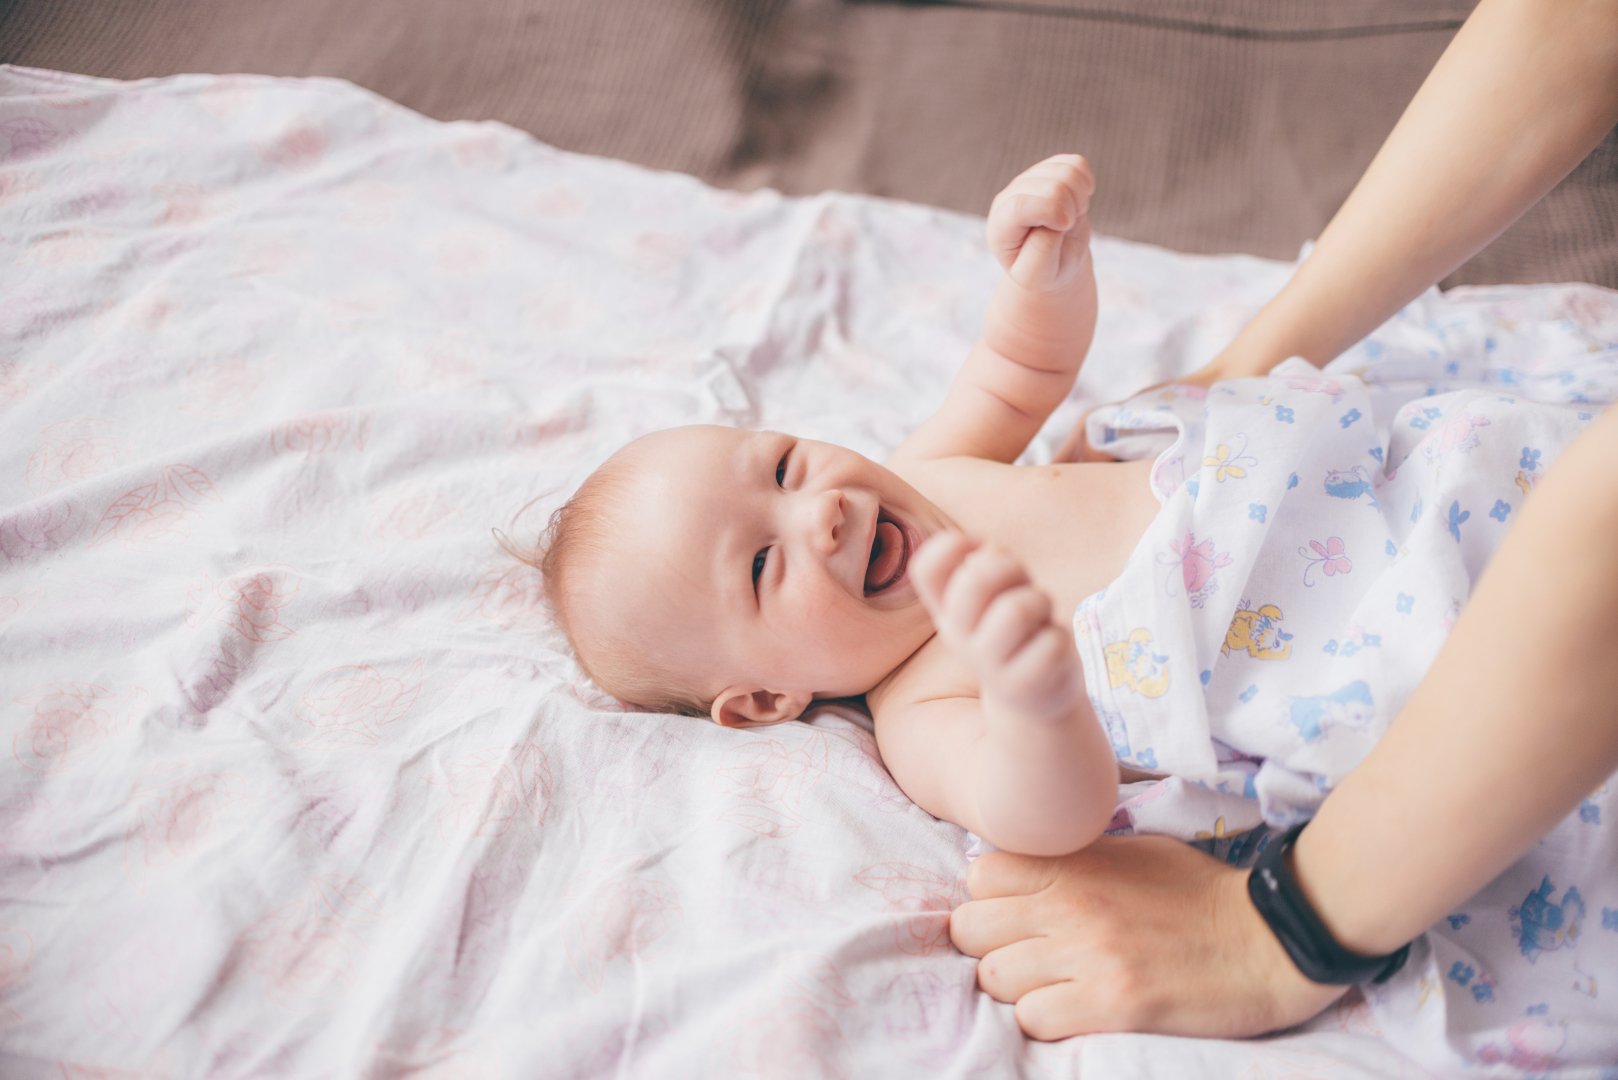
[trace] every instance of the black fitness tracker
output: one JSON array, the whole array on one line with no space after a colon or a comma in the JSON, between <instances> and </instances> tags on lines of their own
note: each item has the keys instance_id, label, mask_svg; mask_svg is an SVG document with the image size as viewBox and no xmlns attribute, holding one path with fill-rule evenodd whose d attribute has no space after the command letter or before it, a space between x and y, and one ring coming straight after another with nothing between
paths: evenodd
<instances>
[{"instance_id":1,"label":"black fitness tracker","mask_svg":"<svg viewBox=\"0 0 1618 1080\"><path fill-rule=\"evenodd\" d=\"M1313 982L1340 986L1368 981L1383 983L1404 965L1409 949L1408 944L1389 954L1369 957L1348 951L1335 940L1309 904L1293 876L1288 857L1305 824L1300 824L1272 840L1260 855L1248 878L1248 893L1254 905L1302 974Z\"/></svg>"}]
</instances>

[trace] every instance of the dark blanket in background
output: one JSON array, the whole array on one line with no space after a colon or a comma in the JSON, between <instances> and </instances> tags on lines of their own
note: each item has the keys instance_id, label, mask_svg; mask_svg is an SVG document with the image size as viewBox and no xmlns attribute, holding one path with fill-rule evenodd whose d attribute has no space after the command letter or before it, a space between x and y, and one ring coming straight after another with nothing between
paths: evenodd
<instances>
[{"instance_id":1,"label":"dark blanket in background","mask_svg":"<svg viewBox=\"0 0 1618 1080\"><path fill-rule=\"evenodd\" d=\"M773 186L794 195L828 188L875 193L981 214L1008 177L1044 155L1077 149L1093 159L1100 179L1095 222L1106 233L1194 252L1239 251L1288 259L1328 221L1471 6L1470 0L1346 0L1325 4L1278 0L981 0L928 3L822 0L5 0L0 3L0 61L122 78L196 71L341 76L438 119L501 119L562 148L689 172L721 186ZM1582 280L1618 288L1618 140L1617 133L1541 204L1445 284Z\"/></svg>"}]
</instances>

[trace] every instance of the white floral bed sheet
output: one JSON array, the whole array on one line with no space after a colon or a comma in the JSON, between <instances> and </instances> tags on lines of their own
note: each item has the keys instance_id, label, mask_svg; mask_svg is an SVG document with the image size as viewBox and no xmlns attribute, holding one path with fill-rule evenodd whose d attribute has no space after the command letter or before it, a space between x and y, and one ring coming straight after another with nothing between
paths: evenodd
<instances>
[{"instance_id":1,"label":"white floral bed sheet","mask_svg":"<svg viewBox=\"0 0 1618 1080\"><path fill-rule=\"evenodd\" d=\"M491 525L527 540L591 467L633 435L696 419L795 430L881 456L933 407L974 338L998 273L974 218L873 197L720 192L687 177L559 151L498 123L436 123L339 80L197 75L129 82L0 67L0 1076L33 1077L1027 1077L1444 1075L1444 1065L1391 1044L1357 995L1300 1030L1258 1041L1203 1041L1109 1034L1041 1045L1021 1038L1010 1009L975 991L973 962L949 946L946 913L964 897L966 834L910 805L883 770L864 718L838 708L758 734L626 711L587 684L544 614L539 576L496 548ZM1289 265L1241 257L1194 257L1102 238L1096 244L1104 316L1084 379L1030 456L1045 458L1086 403L1111 399L1204 361L1285 278ZM1504 304L1547 325L1611 316L1613 294L1572 286L1429 294L1427 320L1480 318Z\"/></svg>"}]
</instances>

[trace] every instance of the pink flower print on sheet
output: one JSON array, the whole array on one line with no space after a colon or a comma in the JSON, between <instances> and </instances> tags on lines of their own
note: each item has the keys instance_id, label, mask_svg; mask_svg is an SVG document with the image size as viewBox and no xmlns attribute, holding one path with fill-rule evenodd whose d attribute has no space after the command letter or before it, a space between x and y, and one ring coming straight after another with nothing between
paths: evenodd
<instances>
[{"instance_id":1,"label":"pink flower print on sheet","mask_svg":"<svg viewBox=\"0 0 1618 1080\"><path fill-rule=\"evenodd\" d=\"M825 734L811 731L805 736L799 731L790 740L764 736L754 738L726 752L717 775L720 792L729 797L718 819L763 836L779 839L794 834L802 823L801 805L806 787L826 774L829 748Z\"/></svg>"},{"instance_id":2,"label":"pink flower print on sheet","mask_svg":"<svg viewBox=\"0 0 1618 1080\"><path fill-rule=\"evenodd\" d=\"M525 564L512 564L511 559L481 576L473 586L469 596L473 610L461 618L480 617L507 627L514 627L537 622L543 606L543 578L538 570Z\"/></svg>"},{"instance_id":3,"label":"pink flower print on sheet","mask_svg":"<svg viewBox=\"0 0 1618 1080\"><path fill-rule=\"evenodd\" d=\"M1326 576L1345 575L1352 571L1352 561L1345 555L1345 543L1339 536L1329 536L1324 543L1317 540L1310 540L1307 548L1301 546L1297 552L1309 562L1303 572L1303 582L1306 587L1313 587L1316 582L1311 580L1311 576L1318 567Z\"/></svg>"},{"instance_id":4,"label":"pink flower print on sheet","mask_svg":"<svg viewBox=\"0 0 1618 1080\"><path fill-rule=\"evenodd\" d=\"M340 666L326 671L316 677L315 684L299 698L297 712L315 733L314 741L320 745L378 745L382 740L385 728L410 713L422 689L424 664L419 658L401 675L389 675L366 664Z\"/></svg>"},{"instance_id":5,"label":"pink flower print on sheet","mask_svg":"<svg viewBox=\"0 0 1618 1080\"><path fill-rule=\"evenodd\" d=\"M37 495L99 475L115 467L127 454L127 448L115 437L111 422L98 417L76 417L51 423L41 431L39 446L29 457L24 478L30 491Z\"/></svg>"},{"instance_id":6,"label":"pink flower print on sheet","mask_svg":"<svg viewBox=\"0 0 1618 1080\"><path fill-rule=\"evenodd\" d=\"M102 685L79 682L61 682L14 699L15 704L34 707L31 721L17 730L12 739L13 758L24 768L36 774L58 773L70 768L122 725L124 717L117 708L117 698Z\"/></svg>"},{"instance_id":7,"label":"pink flower print on sheet","mask_svg":"<svg viewBox=\"0 0 1618 1080\"><path fill-rule=\"evenodd\" d=\"M440 492L419 491L408 494L394 502L388 510L377 506L373 511L372 533L383 540L417 540L436 530L461 520L457 505Z\"/></svg>"},{"instance_id":8,"label":"pink flower print on sheet","mask_svg":"<svg viewBox=\"0 0 1618 1080\"><path fill-rule=\"evenodd\" d=\"M187 365L182 383L190 395L175 406L181 412L199 415L215 420L238 415L254 400L265 377L263 370L237 352L201 360Z\"/></svg>"},{"instance_id":9,"label":"pink flower print on sheet","mask_svg":"<svg viewBox=\"0 0 1618 1080\"><path fill-rule=\"evenodd\" d=\"M246 641L261 645L295 636L296 630L282 622L281 613L300 593L300 578L290 568L278 565L265 565L246 569L217 584L205 576L194 583L187 593L185 621L187 625L199 626L216 620L229 626Z\"/></svg>"},{"instance_id":10,"label":"pink flower print on sheet","mask_svg":"<svg viewBox=\"0 0 1618 1080\"><path fill-rule=\"evenodd\" d=\"M28 157L46 155L70 135L68 131L42 119L34 117L17 117L0 123L0 158L11 164Z\"/></svg>"},{"instance_id":11,"label":"pink flower print on sheet","mask_svg":"<svg viewBox=\"0 0 1618 1080\"><path fill-rule=\"evenodd\" d=\"M76 538L84 524L85 518L78 504L66 499L44 499L27 504L0 518L0 554L9 562L18 562L62 548Z\"/></svg>"},{"instance_id":12,"label":"pink flower print on sheet","mask_svg":"<svg viewBox=\"0 0 1618 1080\"><path fill-rule=\"evenodd\" d=\"M231 583L233 593L227 598L233 608L230 624L243 638L256 643L276 641L295 635L295 631L281 622L281 611L299 592L298 578L288 575L282 576L261 572Z\"/></svg>"},{"instance_id":13,"label":"pink flower print on sheet","mask_svg":"<svg viewBox=\"0 0 1618 1080\"><path fill-rule=\"evenodd\" d=\"M445 763L443 784L447 793L447 804L437 817L440 834L448 838L462 835L470 829L473 835L486 838L502 836L515 827L527 825L527 834L536 837L544 824L551 797L553 782L549 758L537 744L523 743L512 747L492 749L455 757Z\"/></svg>"},{"instance_id":14,"label":"pink flower print on sheet","mask_svg":"<svg viewBox=\"0 0 1618 1080\"><path fill-rule=\"evenodd\" d=\"M199 578L186 592L186 625L193 627L216 621L224 623L248 642L259 644L285 640L299 632L282 622L282 611L299 593L299 577L291 568L266 565L236 573L217 585L209 578Z\"/></svg>"},{"instance_id":15,"label":"pink flower print on sheet","mask_svg":"<svg viewBox=\"0 0 1618 1080\"><path fill-rule=\"evenodd\" d=\"M896 784L882 762L874 738L851 723L847 728L827 728L826 733L830 741L828 777L841 784L856 787L864 792L863 806L882 813L910 813L915 805Z\"/></svg>"},{"instance_id":16,"label":"pink flower print on sheet","mask_svg":"<svg viewBox=\"0 0 1618 1080\"><path fill-rule=\"evenodd\" d=\"M941 1075L960 1074L951 1067L958 1067L966 1043L971 1040L973 996L962 993L959 980L954 977L944 977L932 970L917 969L900 972L876 993L875 999L884 1003L881 1013L884 1028L895 1050Z\"/></svg>"},{"instance_id":17,"label":"pink flower print on sheet","mask_svg":"<svg viewBox=\"0 0 1618 1080\"><path fill-rule=\"evenodd\" d=\"M1229 552L1216 552L1212 539L1205 539L1199 543L1191 532L1187 531L1182 539L1169 541L1170 553L1161 553L1157 558L1159 564L1171 567L1164 586L1168 596L1175 595L1173 583L1177 569L1190 605L1194 608L1201 608L1207 599L1217 591L1215 571L1231 564Z\"/></svg>"},{"instance_id":18,"label":"pink flower print on sheet","mask_svg":"<svg viewBox=\"0 0 1618 1080\"><path fill-rule=\"evenodd\" d=\"M729 1074L764 1080L799 1080L805 1076L827 1080L853 1080L853 1075L842 1064L846 1054L846 1034L834 1015L821 1003L801 995L790 995L755 1004L754 1010L740 1018L735 1025L734 1068Z\"/></svg>"},{"instance_id":19,"label":"pink flower print on sheet","mask_svg":"<svg viewBox=\"0 0 1618 1080\"><path fill-rule=\"evenodd\" d=\"M214 772L174 779L143 779L137 783L130 797L138 812L138 822L126 831L124 853L126 876L138 890L145 887L152 872L181 861L204 849L217 834L217 821L243 802L247 793L237 778L226 772Z\"/></svg>"},{"instance_id":20,"label":"pink flower print on sheet","mask_svg":"<svg viewBox=\"0 0 1618 1080\"><path fill-rule=\"evenodd\" d=\"M747 858L737 863L731 886L726 889L727 919L734 932L740 934L778 934L785 940L797 940L823 929L825 912L830 898L827 884L803 858L785 845L756 845L749 849Z\"/></svg>"},{"instance_id":21,"label":"pink flower print on sheet","mask_svg":"<svg viewBox=\"0 0 1618 1080\"><path fill-rule=\"evenodd\" d=\"M247 928L236 941L243 967L261 979L268 999L284 1007L295 1007L308 999L326 997L331 988L349 989L361 968L357 961L365 946L364 934L384 915L384 906L377 894L354 878L321 874L301 887L299 893Z\"/></svg>"},{"instance_id":22,"label":"pink flower print on sheet","mask_svg":"<svg viewBox=\"0 0 1618 1080\"><path fill-rule=\"evenodd\" d=\"M148 544L165 539L189 537L192 522L201 515L198 507L205 503L223 502L208 476L199 469L183 463L165 466L159 479L127 491L112 502L102 514L91 541L95 545L114 539L131 544Z\"/></svg>"},{"instance_id":23,"label":"pink flower print on sheet","mask_svg":"<svg viewBox=\"0 0 1618 1080\"><path fill-rule=\"evenodd\" d=\"M683 914L675 889L668 883L647 877L633 876L610 880L597 886L589 897L573 907L576 916L573 927L566 937L569 963L576 975L592 994L603 990L612 968L639 969L638 955L664 937Z\"/></svg>"},{"instance_id":24,"label":"pink flower print on sheet","mask_svg":"<svg viewBox=\"0 0 1618 1080\"><path fill-rule=\"evenodd\" d=\"M948 935L948 912L967 899L962 879L943 876L925 867L899 862L886 862L862 868L853 878L856 883L881 894L889 912L905 915L895 928L896 942L900 950L910 955L927 956L951 947Z\"/></svg>"},{"instance_id":25,"label":"pink flower print on sheet","mask_svg":"<svg viewBox=\"0 0 1618 1080\"><path fill-rule=\"evenodd\" d=\"M372 430L373 418L368 412L334 410L309 414L291 419L277 426L270 433L270 447L273 454L298 453L308 459L340 449L346 442L359 451L364 451Z\"/></svg>"}]
</instances>

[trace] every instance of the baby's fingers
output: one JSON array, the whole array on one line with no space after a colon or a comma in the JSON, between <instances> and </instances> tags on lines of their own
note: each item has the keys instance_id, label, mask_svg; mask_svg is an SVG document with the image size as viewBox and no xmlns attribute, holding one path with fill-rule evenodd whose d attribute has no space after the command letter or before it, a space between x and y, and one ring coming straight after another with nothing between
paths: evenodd
<instances>
[{"instance_id":1,"label":"baby's fingers","mask_svg":"<svg viewBox=\"0 0 1618 1080\"><path fill-rule=\"evenodd\" d=\"M957 532L945 531L926 539L912 555L909 565L909 575L924 606L936 624L939 618L945 587L964 559L979 546L978 542Z\"/></svg>"},{"instance_id":2,"label":"baby's fingers","mask_svg":"<svg viewBox=\"0 0 1618 1080\"><path fill-rule=\"evenodd\" d=\"M979 639L987 613L1005 593L1029 586L1029 579L1020 564L1008 554L986 545L981 545L966 554L944 586L934 620L941 634L955 646L982 656Z\"/></svg>"},{"instance_id":3,"label":"baby's fingers","mask_svg":"<svg viewBox=\"0 0 1618 1080\"><path fill-rule=\"evenodd\" d=\"M1000 592L991 599L971 636L972 649L981 664L1005 665L1025 649L1040 631L1051 626L1052 605L1048 595L1031 584L1020 584Z\"/></svg>"}]
</instances>

